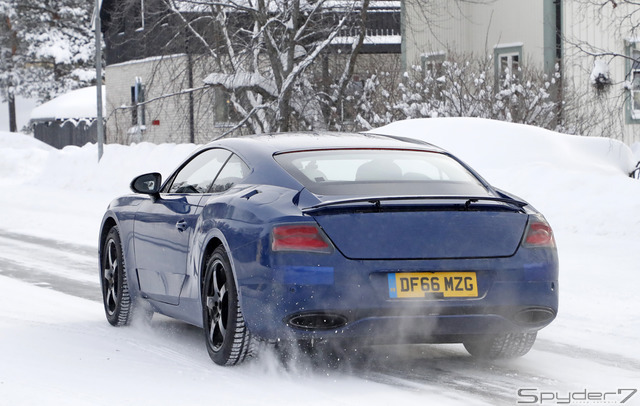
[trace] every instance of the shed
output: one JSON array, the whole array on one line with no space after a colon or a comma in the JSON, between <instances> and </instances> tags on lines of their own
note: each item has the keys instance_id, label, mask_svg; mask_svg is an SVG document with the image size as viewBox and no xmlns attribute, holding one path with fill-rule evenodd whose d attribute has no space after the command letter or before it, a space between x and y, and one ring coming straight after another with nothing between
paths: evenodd
<instances>
[{"instance_id":1,"label":"shed","mask_svg":"<svg viewBox=\"0 0 640 406\"><path fill-rule=\"evenodd\" d=\"M96 87L92 86L75 90L48 101L32 110L30 118L30 125L33 130L35 138L55 147L60 148L69 145L81 146L89 142L93 143L97 142L97 106ZM106 97L103 85L102 95L104 107Z\"/></svg>"}]
</instances>

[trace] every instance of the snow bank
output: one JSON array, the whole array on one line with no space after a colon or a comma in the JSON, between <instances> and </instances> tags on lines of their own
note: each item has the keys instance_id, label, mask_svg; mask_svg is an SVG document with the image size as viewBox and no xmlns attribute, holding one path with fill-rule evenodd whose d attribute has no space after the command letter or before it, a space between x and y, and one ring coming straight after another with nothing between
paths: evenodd
<instances>
[{"instance_id":1,"label":"snow bank","mask_svg":"<svg viewBox=\"0 0 640 406\"><path fill-rule=\"evenodd\" d=\"M191 144L164 144L158 145L145 142L128 146L117 144L105 144L102 160L98 162L97 144L87 144L83 147L71 146L58 150L30 136L4 132L0 132L0 184L7 182L46 189L60 189L72 192L104 192L112 195L129 193L128 186L133 177L146 172L157 171L166 176L198 146Z\"/></svg>"},{"instance_id":2,"label":"snow bank","mask_svg":"<svg viewBox=\"0 0 640 406\"><path fill-rule=\"evenodd\" d=\"M397 122L372 131L377 133L413 137L433 143L450 151L469 164L494 185L526 199L543 212L560 235L566 232L604 235L616 235L640 240L640 182L627 177L637 162L630 148L615 140L565 135L530 126L474 118L432 118ZM157 171L166 176L197 146L192 144L156 144L143 143L126 146L115 144L106 144L101 162L97 162L97 146L89 143L83 147L68 146L61 150L55 150L28 136L0 132L0 185L7 187L21 185L23 190L45 192L52 196L59 194L69 208L81 210L92 200L100 206L88 206L97 212L102 212L112 197L130 192L128 186L131 179L141 173ZM36 233L48 233L44 228L30 231Z\"/></svg>"},{"instance_id":3,"label":"snow bank","mask_svg":"<svg viewBox=\"0 0 640 406\"><path fill-rule=\"evenodd\" d=\"M420 139L435 144L452 152L475 168L490 171L518 168L524 164L547 163L559 169L570 171L582 170L629 174L637 163L630 148L620 141L598 137L585 137L563 134L527 125L475 118L428 118L400 121L369 131L373 133L394 135Z\"/></svg>"},{"instance_id":4,"label":"snow bank","mask_svg":"<svg viewBox=\"0 0 640 406\"><path fill-rule=\"evenodd\" d=\"M640 182L628 177L637 162L631 149L621 142L605 138L573 136L554 132L531 126L474 118L430 118L396 122L370 132L415 138L435 144L453 153L475 169L492 184L526 199L543 212L560 235L566 232L622 236L640 241Z\"/></svg>"},{"instance_id":5,"label":"snow bank","mask_svg":"<svg viewBox=\"0 0 640 406\"><path fill-rule=\"evenodd\" d=\"M10 192L0 194L0 210L3 214L3 228L14 231L73 243L95 245L100 221L107 206L113 198L130 192L129 184L135 176L148 172L159 172L167 177L197 146L193 144L157 144L143 143L126 146L115 144L105 145L102 160L98 162L97 144L88 144L83 147L70 146L57 150L28 135L0 132L0 188Z\"/></svg>"}]
</instances>

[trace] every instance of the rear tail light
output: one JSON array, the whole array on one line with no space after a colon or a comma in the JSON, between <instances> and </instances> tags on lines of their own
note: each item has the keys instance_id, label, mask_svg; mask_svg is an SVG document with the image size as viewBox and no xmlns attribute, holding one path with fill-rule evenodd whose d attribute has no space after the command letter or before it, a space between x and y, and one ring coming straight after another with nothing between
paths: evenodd
<instances>
[{"instance_id":1,"label":"rear tail light","mask_svg":"<svg viewBox=\"0 0 640 406\"><path fill-rule=\"evenodd\" d=\"M555 247L555 241L551 227L542 217L531 217L528 224L523 245L535 247Z\"/></svg>"},{"instance_id":2,"label":"rear tail light","mask_svg":"<svg viewBox=\"0 0 640 406\"><path fill-rule=\"evenodd\" d=\"M284 225L274 227L272 231L272 251L302 251L327 253L331 252L331 246L327 239L319 228L315 225Z\"/></svg>"}]
</instances>

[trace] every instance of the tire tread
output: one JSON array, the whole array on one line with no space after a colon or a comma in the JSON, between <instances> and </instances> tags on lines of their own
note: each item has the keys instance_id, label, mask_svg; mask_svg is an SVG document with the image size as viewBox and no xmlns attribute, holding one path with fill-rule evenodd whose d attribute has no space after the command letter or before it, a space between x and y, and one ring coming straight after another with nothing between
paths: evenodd
<instances>
[{"instance_id":1,"label":"tire tread","mask_svg":"<svg viewBox=\"0 0 640 406\"><path fill-rule=\"evenodd\" d=\"M527 333L508 333L491 336L487 338L470 340L464 342L464 346L471 355L478 358L489 359L504 359L515 358L523 356L529 352L535 342L537 336L537 332L529 332Z\"/></svg>"}]
</instances>

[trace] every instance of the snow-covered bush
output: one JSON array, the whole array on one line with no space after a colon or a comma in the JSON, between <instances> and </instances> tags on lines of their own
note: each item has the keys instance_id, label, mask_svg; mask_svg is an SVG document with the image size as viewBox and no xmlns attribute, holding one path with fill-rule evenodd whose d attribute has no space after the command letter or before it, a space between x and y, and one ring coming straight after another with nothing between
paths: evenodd
<instances>
[{"instance_id":1,"label":"snow-covered bush","mask_svg":"<svg viewBox=\"0 0 640 406\"><path fill-rule=\"evenodd\" d=\"M559 74L557 73L552 77L534 70L521 69L516 72L506 71L497 76L494 72L494 64L492 58L477 58L466 56L451 55L437 70L423 69L419 66L414 66L396 82L380 79L400 75L379 71L371 71L368 77L364 79L362 88L354 97L355 109L357 113L355 120L359 129L368 129L402 119L433 117L480 117L534 125L547 128L555 128L559 121L560 108L552 96Z\"/></svg>"}]
</instances>

